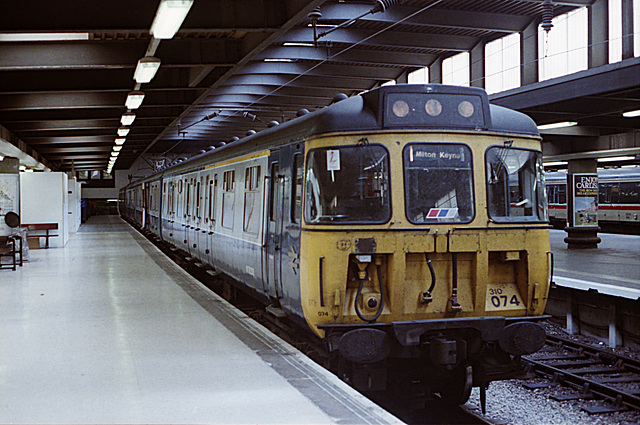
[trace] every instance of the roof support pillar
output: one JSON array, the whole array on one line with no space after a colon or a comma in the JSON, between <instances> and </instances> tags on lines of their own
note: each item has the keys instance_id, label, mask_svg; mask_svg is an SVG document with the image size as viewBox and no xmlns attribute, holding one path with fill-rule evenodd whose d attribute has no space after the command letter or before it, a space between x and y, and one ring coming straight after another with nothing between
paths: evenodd
<instances>
[{"instance_id":1,"label":"roof support pillar","mask_svg":"<svg viewBox=\"0 0 640 425\"><path fill-rule=\"evenodd\" d=\"M436 84L442 84L442 57L438 57L429 67L429 82Z\"/></svg>"},{"instance_id":2,"label":"roof support pillar","mask_svg":"<svg viewBox=\"0 0 640 425\"><path fill-rule=\"evenodd\" d=\"M485 50L486 42L482 41L475 46L473 48L470 53L470 86L475 87L486 88L485 81Z\"/></svg>"},{"instance_id":3,"label":"roof support pillar","mask_svg":"<svg viewBox=\"0 0 640 425\"><path fill-rule=\"evenodd\" d=\"M622 0L622 59L634 58L634 33L633 28L634 24L633 13L633 0Z\"/></svg>"},{"instance_id":4,"label":"roof support pillar","mask_svg":"<svg viewBox=\"0 0 640 425\"><path fill-rule=\"evenodd\" d=\"M535 83L539 81L538 62L538 37L537 32L538 28L538 24L536 20L533 20L520 34L520 44L521 52L520 57L521 63L520 67L521 73L521 86L523 86Z\"/></svg>"},{"instance_id":5,"label":"roof support pillar","mask_svg":"<svg viewBox=\"0 0 640 425\"><path fill-rule=\"evenodd\" d=\"M588 7L588 67L589 69L608 64L609 44L608 0L598 0Z\"/></svg>"}]
</instances>

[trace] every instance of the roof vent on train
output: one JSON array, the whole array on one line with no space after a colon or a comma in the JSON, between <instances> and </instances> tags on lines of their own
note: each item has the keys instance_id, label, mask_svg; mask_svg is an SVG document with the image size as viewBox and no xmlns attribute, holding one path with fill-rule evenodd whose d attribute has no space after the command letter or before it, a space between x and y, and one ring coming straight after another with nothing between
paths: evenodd
<instances>
[{"instance_id":1,"label":"roof vent on train","mask_svg":"<svg viewBox=\"0 0 640 425\"><path fill-rule=\"evenodd\" d=\"M228 143L233 143L239 140L240 138L236 136L235 136L231 138Z\"/></svg>"},{"instance_id":2,"label":"roof vent on train","mask_svg":"<svg viewBox=\"0 0 640 425\"><path fill-rule=\"evenodd\" d=\"M203 150L199 150L198 154L202 154L206 153L206 151L202 149Z\"/></svg>"},{"instance_id":3,"label":"roof vent on train","mask_svg":"<svg viewBox=\"0 0 640 425\"><path fill-rule=\"evenodd\" d=\"M304 108L297 110L296 116L299 117L309 114L311 112L308 109Z\"/></svg>"},{"instance_id":4,"label":"roof vent on train","mask_svg":"<svg viewBox=\"0 0 640 425\"><path fill-rule=\"evenodd\" d=\"M213 146L209 146L207 149L207 151L212 151L216 149L216 147L212 145Z\"/></svg>"},{"instance_id":5,"label":"roof vent on train","mask_svg":"<svg viewBox=\"0 0 640 425\"><path fill-rule=\"evenodd\" d=\"M268 123L268 128L272 128L279 125L280 123L278 121L274 120Z\"/></svg>"},{"instance_id":6,"label":"roof vent on train","mask_svg":"<svg viewBox=\"0 0 640 425\"><path fill-rule=\"evenodd\" d=\"M348 99L348 97L346 94L342 93L338 93L337 96L336 94L332 100L331 104L334 104L343 100Z\"/></svg>"},{"instance_id":7,"label":"roof vent on train","mask_svg":"<svg viewBox=\"0 0 640 425\"><path fill-rule=\"evenodd\" d=\"M250 136L256 134L256 131L251 129L252 130L248 130L246 133L246 136Z\"/></svg>"}]
</instances>

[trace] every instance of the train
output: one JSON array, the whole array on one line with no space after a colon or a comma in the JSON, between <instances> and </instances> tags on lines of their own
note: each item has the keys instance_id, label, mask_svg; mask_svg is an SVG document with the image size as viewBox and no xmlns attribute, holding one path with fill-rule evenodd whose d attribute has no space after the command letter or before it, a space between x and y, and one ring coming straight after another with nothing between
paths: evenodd
<instances>
[{"instance_id":1,"label":"train","mask_svg":"<svg viewBox=\"0 0 640 425\"><path fill-rule=\"evenodd\" d=\"M640 230L640 166L614 168L601 168L597 170L598 180L598 223L605 226L618 228L624 231L636 233ZM550 222L559 228L567 226L567 193L566 189L567 177L566 170L546 172L545 176Z\"/></svg>"},{"instance_id":2,"label":"train","mask_svg":"<svg viewBox=\"0 0 640 425\"><path fill-rule=\"evenodd\" d=\"M484 89L433 84L413 85L397 84L345 98L326 107L228 143L127 185L120 191L120 214L134 225L198 261L261 302L276 315L283 316L324 344L331 357L332 371L363 392L394 391L410 386L459 404L466 402L473 387L479 387L483 398L490 382L521 375L521 356L537 351L544 344L545 332L541 324L552 277L552 259L540 135L534 122L524 114L491 104Z\"/></svg>"}]
</instances>

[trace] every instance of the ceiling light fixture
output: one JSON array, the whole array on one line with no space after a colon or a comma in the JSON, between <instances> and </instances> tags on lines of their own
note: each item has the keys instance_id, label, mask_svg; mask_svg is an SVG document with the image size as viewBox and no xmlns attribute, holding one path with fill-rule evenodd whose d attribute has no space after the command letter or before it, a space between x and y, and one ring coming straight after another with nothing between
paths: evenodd
<instances>
[{"instance_id":1,"label":"ceiling light fixture","mask_svg":"<svg viewBox=\"0 0 640 425\"><path fill-rule=\"evenodd\" d=\"M578 124L577 122L567 121L563 122L561 122L549 124L541 125L537 126L538 130L545 130L575 126Z\"/></svg>"},{"instance_id":2,"label":"ceiling light fixture","mask_svg":"<svg viewBox=\"0 0 640 425\"><path fill-rule=\"evenodd\" d=\"M122 125L127 126L131 125L134 121L136 117L135 113L127 112L122 115L121 120Z\"/></svg>"},{"instance_id":3,"label":"ceiling light fixture","mask_svg":"<svg viewBox=\"0 0 640 425\"><path fill-rule=\"evenodd\" d=\"M44 33L6 33L0 34L0 42L30 42L53 41L66 41L89 40L89 33Z\"/></svg>"},{"instance_id":4,"label":"ceiling light fixture","mask_svg":"<svg viewBox=\"0 0 640 425\"><path fill-rule=\"evenodd\" d=\"M637 110L629 111L622 113L623 117L627 117L628 118L632 117L636 117L640 116L640 109Z\"/></svg>"},{"instance_id":5,"label":"ceiling light fixture","mask_svg":"<svg viewBox=\"0 0 640 425\"><path fill-rule=\"evenodd\" d=\"M122 146L118 145L114 146L113 147L113 151L115 152L119 152L122 148Z\"/></svg>"},{"instance_id":6,"label":"ceiling light fixture","mask_svg":"<svg viewBox=\"0 0 640 425\"><path fill-rule=\"evenodd\" d=\"M138 109L142 103L144 99L145 95L143 92L139 91L133 91L128 94L125 104L126 107L131 110L136 109Z\"/></svg>"},{"instance_id":7,"label":"ceiling light fixture","mask_svg":"<svg viewBox=\"0 0 640 425\"><path fill-rule=\"evenodd\" d=\"M621 161L634 160L636 156L619 156L615 157L608 157L598 158L597 162L610 162Z\"/></svg>"},{"instance_id":8,"label":"ceiling light fixture","mask_svg":"<svg viewBox=\"0 0 640 425\"><path fill-rule=\"evenodd\" d=\"M153 78L157 72L162 61L158 58L150 56L145 56L138 61L134 74L134 80L138 83L149 83Z\"/></svg>"},{"instance_id":9,"label":"ceiling light fixture","mask_svg":"<svg viewBox=\"0 0 640 425\"><path fill-rule=\"evenodd\" d=\"M150 31L154 38L159 39L171 39L179 29L187 15L194 2L193 0L162 0L158 8L153 22Z\"/></svg>"},{"instance_id":10,"label":"ceiling light fixture","mask_svg":"<svg viewBox=\"0 0 640 425\"><path fill-rule=\"evenodd\" d=\"M543 162L543 166L547 167L558 166L566 165L569 163L566 161L554 161L550 162Z\"/></svg>"},{"instance_id":11,"label":"ceiling light fixture","mask_svg":"<svg viewBox=\"0 0 640 425\"><path fill-rule=\"evenodd\" d=\"M127 138L116 138L115 140L115 144L118 145L123 145L125 143L126 139Z\"/></svg>"},{"instance_id":12,"label":"ceiling light fixture","mask_svg":"<svg viewBox=\"0 0 640 425\"><path fill-rule=\"evenodd\" d=\"M117 131L118 136L122 137L126 137L130 131L130 127L126 127L122 126L124 127L119 127Z\"/></svg>"}]
</instances>

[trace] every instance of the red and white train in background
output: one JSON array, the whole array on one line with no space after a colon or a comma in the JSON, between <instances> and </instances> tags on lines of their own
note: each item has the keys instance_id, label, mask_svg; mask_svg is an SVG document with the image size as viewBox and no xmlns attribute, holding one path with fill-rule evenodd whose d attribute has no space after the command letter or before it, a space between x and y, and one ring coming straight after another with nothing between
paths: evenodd
<instances>
[{"instance_id":1,"label":"red and white train in background","mask_svg":"<svg viewBox=\"0 0 640 425\"><path fill-rule=\"evenodd\" d=\"M604 225L610 224L621 226L625 229L635 228L640 231L640 166L627 168L605 169L598 169L599 194L598 199L598 223ZM557 227L565 227L567 218L567 211L566 204L567 200L566 191L567 174L566 170L545 172L546 187L550 221Z\"/></svg>"}]
</instances>

